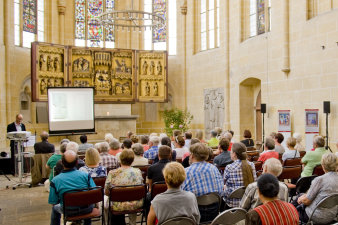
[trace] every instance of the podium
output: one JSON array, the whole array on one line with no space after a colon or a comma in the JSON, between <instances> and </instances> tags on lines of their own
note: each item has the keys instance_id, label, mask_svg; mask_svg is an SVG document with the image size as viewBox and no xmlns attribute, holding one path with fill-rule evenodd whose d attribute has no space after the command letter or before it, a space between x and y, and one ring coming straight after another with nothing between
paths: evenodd
<instances>
[{"instance_id":1,"label":"podium","mask_svg":"<svg viewBox=\"0 0 338 225\"><path fill-rule=\"evenodd\" d=\"M7 133L7 138L10 140L15 142L15 146L19 147L18 148L18 152L17 161L16 160L18 170L19 182L17 182L12 188L14 191L17 187L22 186L27 186L30 188L32 185L29 183L22 182L23 174L24 168L23 170L24 152L24 144L28 139L29 138L31 133L26 131L20 131L18 132L11 132Z\"/></svg>"}]
</instances>

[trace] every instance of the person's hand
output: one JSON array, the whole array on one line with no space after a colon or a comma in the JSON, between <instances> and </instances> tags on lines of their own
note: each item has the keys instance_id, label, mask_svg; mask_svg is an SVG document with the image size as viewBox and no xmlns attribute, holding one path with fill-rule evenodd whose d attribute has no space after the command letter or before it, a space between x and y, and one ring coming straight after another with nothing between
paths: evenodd
<instances>
[{"instance_id":1,"label":"person's hand","mask_svg":"<svg viewBox=\"0 0 338 225\"><path fill-rule=\"evenodd\" d=\"M300 196L297 201L299 203L297 204L302 204L303 203L303 199L307 196L306 195L305 193L304 195Z\"/></svg>"}]
</instances>

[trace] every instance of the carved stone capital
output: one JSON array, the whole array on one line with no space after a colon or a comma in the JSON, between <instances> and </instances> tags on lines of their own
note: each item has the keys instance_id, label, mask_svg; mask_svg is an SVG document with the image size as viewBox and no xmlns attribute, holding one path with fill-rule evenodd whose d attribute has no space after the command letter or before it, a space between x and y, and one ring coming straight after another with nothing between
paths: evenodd
<instances>
[{"instance_id":1,"label":"carved stone capital","mask_svg":"<svg viewBox=\"0 0 338 225\"><path fill-rule=\"evenodd\" d=\"M66 10L66 1L64 0L58 0L58 11L59 15L64 15Z\"/></svg>"},{"instance_id":2,"label":"carved stone capital","mask_svg":"<svg viewBox=\"0 0 338 225\"><path fill-rule=\"evenodd\" d=\"M183 15L187 15L187 2L188 1L184 0L182 6L180 7L181 9L181 14Z\"/></svg>"}]
</instances>

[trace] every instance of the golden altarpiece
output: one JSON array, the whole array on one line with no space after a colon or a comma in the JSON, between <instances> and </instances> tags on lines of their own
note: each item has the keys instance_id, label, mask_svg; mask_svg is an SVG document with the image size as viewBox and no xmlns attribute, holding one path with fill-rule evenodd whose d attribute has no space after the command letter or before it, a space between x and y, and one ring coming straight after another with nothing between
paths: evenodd
<instances>
[{"instance_id":1,"label":"golden altarpiece","mask_svg":"<svg viewBox=\"0 0 338 225\"><path fill-rule=\"evenodd\" d=\"M94 48L67 46L37 42L32 43L31 67L32 69L32 101L47 101L47 87L94 87L95 103L132 103L136 101L143 102L166 102L168 94L167 89L168 84L167 71L168 56L166 51L142 51L126 49L114 49Z\"/></svg>"}]
</instances>

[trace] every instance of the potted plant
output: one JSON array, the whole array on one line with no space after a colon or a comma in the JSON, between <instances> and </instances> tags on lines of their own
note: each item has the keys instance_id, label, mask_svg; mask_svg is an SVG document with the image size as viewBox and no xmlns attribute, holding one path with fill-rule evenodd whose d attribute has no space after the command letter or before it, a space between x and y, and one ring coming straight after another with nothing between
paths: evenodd
<instances>
[{"instance_id":1,"label":"potted plant","mask_svg":"<svg viewBox=\"0 0 338 225\"><path fill-rule=\"evenodd\" d=\"M183 132L182 133L189 129L189 125L193 119L193 115L191 115L187 110L183 110L176 108L172 108L174 109L166 109L164 110L162 115L164 120L165 126L165 132L166 132L168 136L172 136L173 130L180 130Z\"/></svg>"}]
</instances>

